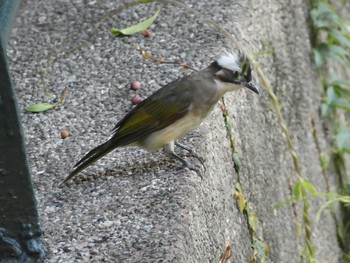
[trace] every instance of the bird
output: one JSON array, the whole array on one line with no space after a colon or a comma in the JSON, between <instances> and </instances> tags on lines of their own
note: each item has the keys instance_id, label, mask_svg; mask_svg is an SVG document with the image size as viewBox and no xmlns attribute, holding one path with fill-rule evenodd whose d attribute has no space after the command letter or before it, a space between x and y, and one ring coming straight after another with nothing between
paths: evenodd
<instances>
[{"instance_id":1,"label":"bird","mask_svg":"<svg viewBox=\"0 0 350 263\"><path fill-rule=\"evenodd\" d=\"M116 148L120 147L137 146L149 152L153 152L163 147L164 151L180 161L186 166L193 170L197 170L191 164L175 153L175 145L194 153L192 150L178 143L177 140L183 137L199 126L212 110L215 105L222 96L227 92L234 91L243 88L247 88L257 94L259 94L259 86L252 81L252 69L248 58L241 50L237 51L226 51L215 61L205 68L178 79L164 86L142 101L137 105L116 124L112 131L112 135L109 140L88 152L81 160L76 163L73 169L60 185L64 184L73 177L92 164Z\"/></svg>"}]
</instances>

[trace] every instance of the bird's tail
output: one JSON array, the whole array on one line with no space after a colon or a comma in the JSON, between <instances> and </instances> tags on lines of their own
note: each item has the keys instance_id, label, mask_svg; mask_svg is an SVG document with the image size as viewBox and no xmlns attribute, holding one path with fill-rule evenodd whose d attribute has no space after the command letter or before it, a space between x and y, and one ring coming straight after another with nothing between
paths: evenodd
<instances>
[{"instance_id":1,"label":"bird's tail","mask_svg":"<svg viewBox=\"0 0 350 263\"><path fill-rule=\"evenodd\" d=\"M61 186L77 174L98 160L116 148L115 144L111 139L103 144L93 149L84 156L79 162L75 164L74 169L64 180L59 186L61 187Z\"/></svg>"}]
</instances>

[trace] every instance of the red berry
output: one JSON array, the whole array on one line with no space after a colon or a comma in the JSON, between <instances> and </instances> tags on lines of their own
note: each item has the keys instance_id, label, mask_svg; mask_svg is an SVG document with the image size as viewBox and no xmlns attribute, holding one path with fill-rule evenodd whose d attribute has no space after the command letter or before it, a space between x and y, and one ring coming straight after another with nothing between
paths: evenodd
<instances>
[{"instance_id":1,"label":"red berry","mask_svg":"<svg viewBox=\"0 0 350 263\"><path fill-rule=\"evenodd\" d=\"M133 105L137 105L138 104L142 101L141 97L137 94L135 95L131 98L131 102Z\"/></svg>"},{"instance_id":2,"label":"red berry","mask_svg":"<svg viewBox=\"0 0 350 263\"><path fill-rule=\"evenodd\" d=\"M150 37L152 33L149 29L145 29L143 32L143 36L146 37Z\"/></svg>"},{"instance_id":3,"label":"red berry","mask_svg":"<svg viewBox=\"0 0 350 263\"><path fill-rule=\"evenodd\" d=\"M140 89L141 85L142 84L138 81L132 81L131 84L131 88L132 90L136 90Z\"/></svg>"},{"instance_id":4,"label":"red berry","mask_svg":"<svg viewBox=\"0 0 350 263\"><path fill-rule=\"evenodd\" d=\"M70 132L68 130L64 129L65 130L61 130L60 135L62 139L65 139L70 136Z\"/></svg>"}]
</instances>

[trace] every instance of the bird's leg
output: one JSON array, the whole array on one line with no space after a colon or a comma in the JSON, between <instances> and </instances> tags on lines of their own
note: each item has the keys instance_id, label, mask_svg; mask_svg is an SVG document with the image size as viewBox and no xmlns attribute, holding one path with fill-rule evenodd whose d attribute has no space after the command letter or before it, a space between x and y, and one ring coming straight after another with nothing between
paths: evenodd
<instances>
[{"instance_id":1,"label":"bird's leg","mask_svg":"<svg viewBox=\"0 0 350 263\"><path fill-rule=\"evenodd\" d=\"M189 162L188 162L175 153L174 148L174 143L173 141L168 144L164 145L163 148L165 152L173 157L178 160L182 162L183 166L189 168L189 169L195 171L202 179L202 176L199 169L194 165Z\"/></svg>"},{"instance_id":2,"label":"bird's leg","mask_svg":"<svg viewBox=\"0 0 350 263\"><path fill-rule=\"evenodd\" d=\"M192 157L196 158L205 168L204 163L205 162L204 158L197 154L196 152L182 144L176 141L175 140L175 145L189 152L191 156L194 156Z\"/></svg>"}]
</instances>

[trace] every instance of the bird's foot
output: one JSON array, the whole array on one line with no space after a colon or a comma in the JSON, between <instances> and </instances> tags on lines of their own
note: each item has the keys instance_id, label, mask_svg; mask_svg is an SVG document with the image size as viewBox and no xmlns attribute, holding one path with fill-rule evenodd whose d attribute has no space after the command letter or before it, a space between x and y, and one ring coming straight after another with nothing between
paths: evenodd
<instances>
[{"instance_id":1,"label":"bird's foot","mask_svg":"<svg viewBox=\"0 0 350 263\"><path fill-rule=\"evenodd\" d=\"M182 165L180 168L181 169L185 168L189 168L190 170L195 171L200 178L203 179L201 171L199 167L189 162L188 162L181 157L179 156L174 152L172 152L171 155L173 157L180 161L181 161ZM204 167L205 169L205 166Z\"/></svg>"},{"instance_id":2,"label":"bird's foot","mask_svg":"<svg viewBox=\"0 0 350 263\"><path fill-rule=\"evenodd\" d=\"M202 179L203 179L202 173L200 168L197 166L191 163L186 161L182 161L182 164L183 165L179 166L178 170L182 169L187 168L197 173L198 176Z\"/></svg>"},{"instance_id":3,"label":"bird's foot","mask_svg":"<svg viewBox=\"0 0 350 263\"><path fill-rule=\"evenodd\" d=\"M177 142L175 142L175 145L185 150L189 153L189 156L191 156L195 158L201 163L204 168L205 169L206 169L204 164L205 160L204 158L191 149L185 146L184 145Z\"/></svg>"}]
</instances>

